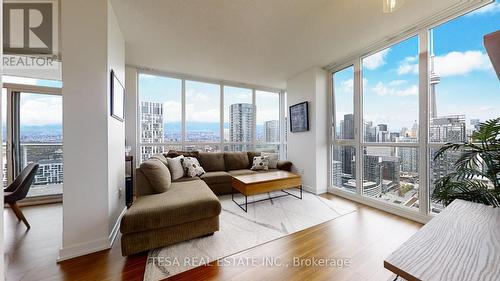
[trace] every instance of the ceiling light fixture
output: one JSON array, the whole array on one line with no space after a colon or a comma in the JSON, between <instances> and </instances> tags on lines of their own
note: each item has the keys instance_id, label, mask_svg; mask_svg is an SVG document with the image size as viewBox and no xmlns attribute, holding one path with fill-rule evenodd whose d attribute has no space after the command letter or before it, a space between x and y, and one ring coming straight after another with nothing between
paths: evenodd
<instances>
[{"instance_id":1,"label":"ceiling light fixture","mask_svg":"<svg viewBox=\"0 0 500 281\"><path fill-rule=\"evenodd\" d=\"M404 1L405 0L383 0L383 12L386 13L391 13L397 10L403 5Z\"/></svg>"}]
</instances>

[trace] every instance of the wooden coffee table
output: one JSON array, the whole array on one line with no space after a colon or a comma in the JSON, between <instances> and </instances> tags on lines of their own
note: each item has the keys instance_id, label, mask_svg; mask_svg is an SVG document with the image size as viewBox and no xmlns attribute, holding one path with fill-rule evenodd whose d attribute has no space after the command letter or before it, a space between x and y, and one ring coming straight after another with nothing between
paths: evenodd
<instances>
[{"instance_id":1,"label":"wooden coffee table","mask_svg":"<svg viewBox=\"0 0 500 281\"><path fill-rule=\"evenodd\" d=\"M245 175L233 176L232 181L232 186L233 190L232 195L232 200L243 210L247 212L249 204L282 197L290 195L299 199L302 199L302 189L301 178L299 175L285 171L276 171L272 172L265 172ZM248 202L248 196L270 192L272 191L280 191L284 193L283 195L276 196ZM240 204L234 200L234 190L236 190L245 197L245 204ZM297 188L300 192L300 196L290 193L284 190L290 188Z\"/></svg>"}]
</instances>

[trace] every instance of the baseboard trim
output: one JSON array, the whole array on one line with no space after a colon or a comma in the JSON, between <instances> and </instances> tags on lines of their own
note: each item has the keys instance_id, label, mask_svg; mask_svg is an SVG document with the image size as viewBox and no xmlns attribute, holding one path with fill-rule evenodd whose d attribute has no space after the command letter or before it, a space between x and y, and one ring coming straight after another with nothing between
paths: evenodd
<instances>
[{"instance_id":1,"label":"baseboard trim","mask_svg":"<svg viewBox=\"0 0 500 281\"><path fill-rule=\"evenodd\" d=\"M109 244L111 249L113 246L119 231L120 227L121 220L122 216L126 213L127 208L125 207L124 207L117 220L109 236Z\"/></svg>"},{"instance_id":2,"label":"baseboard trim","mask_svg":"<svg viewBox=\"0 0 500 281\"><path fill-rule=\"evenodd\" d=\"M316 195L320 195L328 192L327 188L321 190L317 190L317 189L310 186L304 185L302 185L303 190Z\"/></svg>"},{"instance_id":3,"label":"baseboard trim","mask_svg":"<svg viewBox=\"0 0 500 281\"><path fill-rule=\"evenodd\" d=\"M60 249L59 253L59 257L57 259L57 263L74 258L85 255L105 250L110 249L110 241L108 236L104 238L82 243L77 244Z\"/></svg>"},{"instance_id":4,"label":"baseboard trim","mask_svg":"<svg viewBox=\"0 0 500 281\"><path fill-rule=\"evenodd\" d=\"M117 236L120 228L120 224L122 216L126 213L127 208L125 207L120 214L111 231L108 237L87 242L78 244L60 249L59 253L59 257L57 259L57 263L85 255L105 250L111 249L113 246Z\"/></svg>"}]
</instances>

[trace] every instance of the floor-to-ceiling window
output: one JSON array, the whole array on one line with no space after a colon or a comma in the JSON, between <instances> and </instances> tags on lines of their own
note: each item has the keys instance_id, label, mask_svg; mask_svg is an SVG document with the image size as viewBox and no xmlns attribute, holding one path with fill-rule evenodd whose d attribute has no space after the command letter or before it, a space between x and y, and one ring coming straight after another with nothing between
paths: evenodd
<instances>
[{"instance_id":1,"label":"floor-to-ceiling window","mask_svg":"<svg viewBox=\"0 0 500 281\"><path fill-rule=\"evenodd\" d=\"M278 89L274 90L262 90L258 87L245 87L232 85L224 83L200 81L166 76L156 73L140 72L138 76L139 103L138 108L140 119L139 125L140 161L144 161L155 153L164 153L171 149L193 150L210 152L225 151L248 151L252 150L282 152L281 145L282 126L280 124L285 122L282 116L283 98L284 92Z\"/></svg>"},{"instance_id":2,"label":"floor-to-ceiling window","mask_svg":"<svg viewBox=\"0 0 500 281\"><path fill-rule=\"evenodd\" d=\"M229 86L224 86L224 98L223 102L224 106L224 129L223 133L224 141L224 151L246 151L251 149L254 134L255 116L255 108L253 102L253 90L248 88L235 87Z\"/></svg>"},{"instance_id":3,"label":"floor-to-ceiling window","mask_svg":"<svg viewBox=\"0 0 500 281\"><path fill-rule=\"evenodd\" d=\"M38 163L39 167L27 196L29 198L35 198L62 195L63 175L62 116L62 102L61 89L62 85L60 81L43 80L4 76L4 87L2 91L2 130L4 151L3 162L4 186L10 184L21 171L30 163Z\"/></svg>"},{"instance_id":4,"label":"floor-to-ceiling window","mask_svg":"<svg viewBox=\"0 0 500 281\"><path fill-rule=\"evenodd\" d=\"M138 104L139 112L139 124L140 128L139 139L140 160L141 162L147 159L152 155L159 153L163 153L165 149L181 149L182 137L182 80L167 77L144 74L141 73L138 78L140 95Z\"/></svg>"},{"instance_id":5,"label":"floor-to-ceiling window","mask_svg":"<svg viewBox=\"0 0 500 281\"><path fill-rule=\"evenodd\" d=\"M419 166L418 150L419 106L418 67L409 70L402 67L405 63L418 61L419 45L418 37L415 36L393 45L361 59L362 79L362 147L362 195L408 207L418 207L419 175Z\"/></svg>"},{"instance_id":6,"label":"floor-to-ceiling window","mask_svg":"<svg viewBox=\"0 0 500 281\"><path fill-rule=\"evenodd\" d=\"M434 154L445 142L467 141L480 122L500 117L500 84L483 46L483 35L500 30L500 3L496 1L480 9L436 25L423 26L415 32L388 45L378 48L347 63L347 67L332 68L332 129L330 159L331 190L340 194L351 195L370 204L391 207L405 212L425 215L442 210L442 206L434 202L431 197L435 180L452 171L454 162L461 155L461 151L450 153L434 160Z\"/></svg>"},{"instance_id":7,"label":"floor-to-ceiling window","mask_svg":"<svg viewBox=\"0 0 500 281\"><path fill-rule=\"evenodd\" d=\"M331 182L332 186L351 192L356 192L356 181L355 177L356 163L355 129L354 100L354 66L349 66L336 72L332 75L332 79L334 100L334 113L333 120L335 125L332 129L332 136L334 143L331 149Z\"/></svg>"}]
</instances>

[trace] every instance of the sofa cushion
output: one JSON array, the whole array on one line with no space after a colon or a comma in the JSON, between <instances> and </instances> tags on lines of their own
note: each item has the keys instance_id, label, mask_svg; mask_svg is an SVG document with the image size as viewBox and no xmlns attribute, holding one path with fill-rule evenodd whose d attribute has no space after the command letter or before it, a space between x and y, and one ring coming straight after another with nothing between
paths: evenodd
<instances>
[{"instance_id":1,"label":"sofa cushion","mask_svg":"<svg viewBox=\"0 0 500 281\"><path fill-rule=\"evenodd\" d=\"M228 171L228 173L232 176L245 175L250 174L254 174L258 172L254 171L253 171L249 169L239 169L241 170L236 170Z\"/></svg>"},{"instance_id":2,"label":"sofa cushion","mask_svg":"<svg viewBox=\"0 0 500 281\"><path fill-rule=\"evenodd\" d=\"M156 193L162 193L168 190L171 186L171 175L168 168L159 160L152 158L140 164L141 170L152 188Z\"/></svg>"},{"instance_id":3,"label":"sofa cushion","mask_svg":"<svg viewBox=\"0 0 500 281\"><path fill-rule=\"evenodd\" d=\"M182 177L178 179L172 181L173 183L180 182L184 182L197 180L201 179L198 177Z\"/></svg>"},{"instance_id":4,"label":"sofa cushion","mask_svg":"<svg viewBox=\"0 0 500 281\"><path fill-rule=\"evenodd\" d=\"M245 169L246 169L250 166L248 156L246 152L227 152L225 153L224 154L224 158L226 171Z\"/></svg>"},{"instance_id":5,"label":"sofa cushion","mask_svg":"<svg viewBox=\"0 0 500 281\"><path fill-rule=\"evenodd\" d=\"M224 153L218 152L200 152L199 154L199 158L201 166L203 167L206 172L223 171L225 171Z\"/></svg>"},{"instance_id":6,"label":"sofa cushion","mask_svg":"<svg viewBox=\"0 0 500 281\"><path fill-rule=\"evenodd\" d=\"M167 158L173 158L183 155L181 156L188 157L193 157L198 159L199 157L199 152L197 151L185 151L169 150L168 153L167 153L163 155Z\"/></svg>"},{"instance_id":7,"label":"sofa cushion","mask_svg":"<svg viewBox=\"0 0 500 281\"><path fill-rule=\"evenodd\" d=\"M137 198L136 202L130 207L124 215L121 221L120 230L122 234L132 233L162 228L199 220L220 215L221 207L219 200L204 182L200 180L194 180L192 181L172 183L171 188L166 192Z\"/></svg>"},{"instance_id":8,"label":"sofa cushion","mask_svg":"<svg viewBox=\"0 0 500 281\"><path fill-rule=\"evenodd\" d=\"M182 155L179 156L174 158L167 158L168 166L168 167L171 173L172 179L173 181L178 180L178 179L183 177L185 173L184 171L184 167L182 165L182 159L185 157Z\"/></svg>"},{"instance_id":9,"label":"sofa cushion","mask_svg":"<svg viewBox=\"0 0 500 281\"><path fill-rule=\"evenodd\" d=\"M207 172L199 177L209 185L223 183L230 183L232 180L232 176L228 172L220 171L217 171L213 172Z\"/></svg>"},{"instance_id":10,"label":"sofa cushion","mask_svg":"<svg viewBox=\"0 0 500 281\"><path fill-rule=\"evenodd\" d=\"M156 159L160 161L166 166L168 167L168 162L166 158L163 154L155 154L151 156L151 158Z\"/></svg>"}]
</instances>

